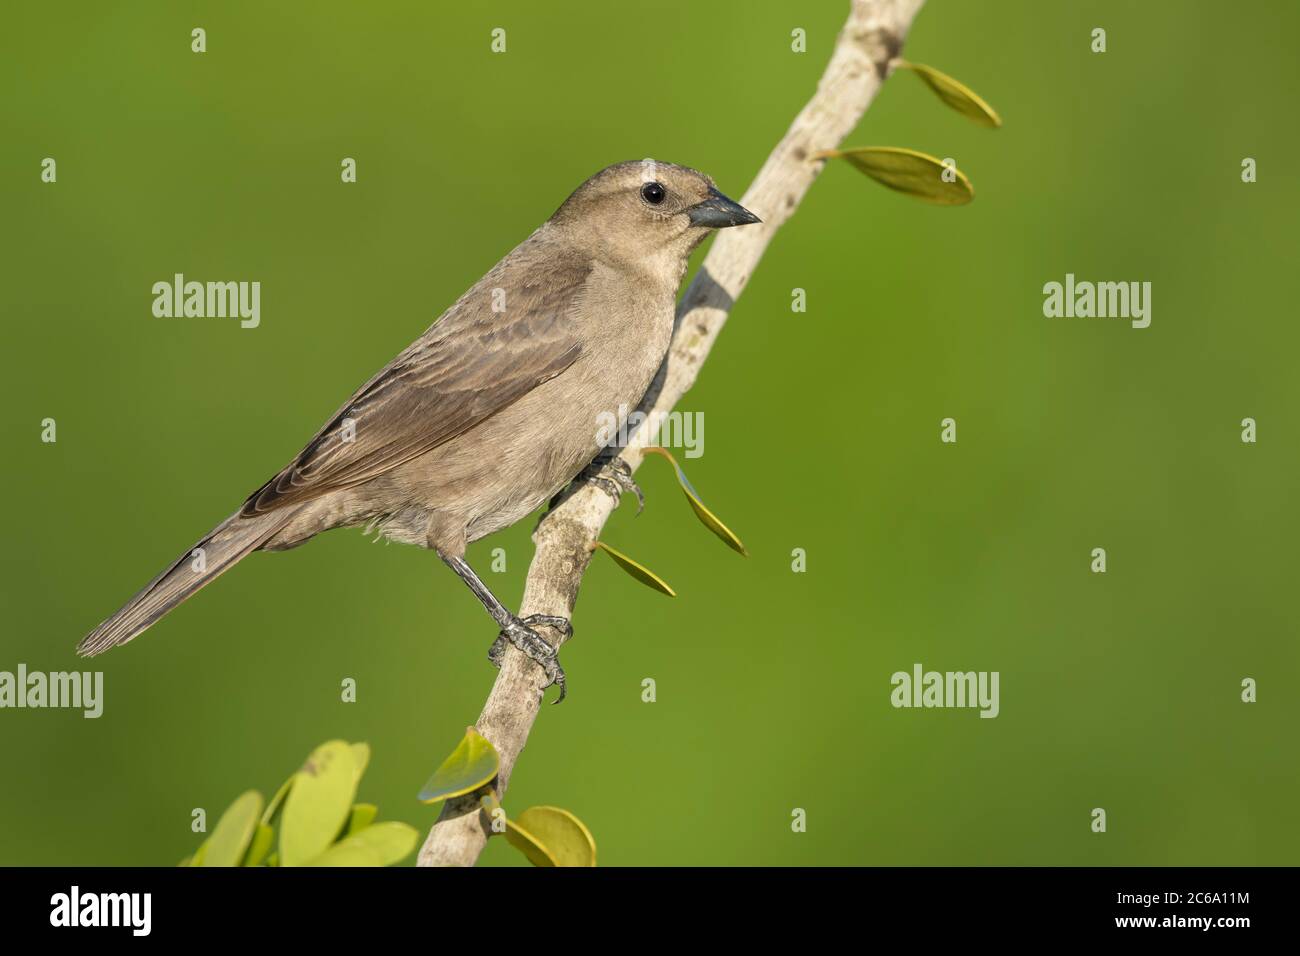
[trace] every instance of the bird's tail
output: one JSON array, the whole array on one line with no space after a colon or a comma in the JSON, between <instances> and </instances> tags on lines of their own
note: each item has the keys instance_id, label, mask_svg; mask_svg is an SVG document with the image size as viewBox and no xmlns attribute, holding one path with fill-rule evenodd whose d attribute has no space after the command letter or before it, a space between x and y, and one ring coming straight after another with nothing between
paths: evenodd
<instances>
[{"instance_id":1,"label":"bird's tail","mask_svg":"<svg viewBox=\"0 0 1300 956\"><path fill-rule=\"evenodd\" d=\"M93 656L128 642L269 539L291 519L296 509L288 508L244 518L238 512L225 520L142 589L123 607L98 626L79 643L77 651L80 656Z\"/></svg>"}]
</instances>

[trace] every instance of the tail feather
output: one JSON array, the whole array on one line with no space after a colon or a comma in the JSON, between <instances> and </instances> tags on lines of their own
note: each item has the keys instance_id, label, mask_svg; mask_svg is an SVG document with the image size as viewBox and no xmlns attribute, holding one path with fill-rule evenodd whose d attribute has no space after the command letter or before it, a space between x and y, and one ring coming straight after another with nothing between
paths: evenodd
<instances>
[{"instance_id":1,"label":"tail feather","mask_svg":"<svg viewBox=\"0 0 1300 956\"><path fill-rule=\"evenodd\" d=\"M142 589L122 608L103 622L78 644L77 654L87 657L94 656L114 647L127 643L269 539L289 521L296 509L288 508L245 518L238 513L225 520ZM201 557L194 552L201 549Z\"/></svg>"}]
</instances>

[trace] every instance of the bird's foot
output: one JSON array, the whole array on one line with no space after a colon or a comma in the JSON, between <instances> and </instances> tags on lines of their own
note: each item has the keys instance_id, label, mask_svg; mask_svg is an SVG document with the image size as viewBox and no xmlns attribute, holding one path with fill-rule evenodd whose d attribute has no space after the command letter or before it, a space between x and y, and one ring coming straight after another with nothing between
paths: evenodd
<instances>
[{"instance_id":1,"label":"bird's foot","mask_svg":"<svg viewBox=\"0 0 1300 956\"><path fill-rule=\"evenodd\" d=\"M550 615L537 614L522 618L514 618L500 633L489 650L488 657L492 664L499 669L502 664L507 645L512 644L542 668L548 680L544 688L557 684L560 692L554 703L560 703L567 694L565 673L559 662L557 649L547 642L534 628L538 626L550 626L567 638L572 636L573 628L566 618Z\"/></svg>"},{"instance_id":2,"label":"bird's foot","mask_svg":"<svg viewBox=\"0 0 1300 956\"><path fill-rule=\"evenodd\" d=\"M622 493L629 492L634 494L638 501L637 515L643 511L645 503L644 494L633 478L630 466L619 456L605 460L599 459L591 464L581 475L589 483L597 485L613 497L616 503L620 501Z\"/></svg>"}]
</instances>

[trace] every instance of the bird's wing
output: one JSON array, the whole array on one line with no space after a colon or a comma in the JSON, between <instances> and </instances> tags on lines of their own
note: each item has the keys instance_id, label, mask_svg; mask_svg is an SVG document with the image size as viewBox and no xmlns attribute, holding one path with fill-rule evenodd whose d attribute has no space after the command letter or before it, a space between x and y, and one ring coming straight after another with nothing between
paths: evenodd
<instances>
[{"instance_id":1,"label":"bird's wing","mask_svg":"<svg viewBox=\"0 0 1300 956\"><path fill-rule=\"evenodd\" d=\"M570 312L590 273L590 264L582 261L561 262L553 258L497 266L424 335L354 394L296 458L246 501L241 514L251 516L368 481L464 433L568 368L583 350ZM509 289L505 312L493 312L491 291L499 282Z\"/></svg>"}]
</instances>

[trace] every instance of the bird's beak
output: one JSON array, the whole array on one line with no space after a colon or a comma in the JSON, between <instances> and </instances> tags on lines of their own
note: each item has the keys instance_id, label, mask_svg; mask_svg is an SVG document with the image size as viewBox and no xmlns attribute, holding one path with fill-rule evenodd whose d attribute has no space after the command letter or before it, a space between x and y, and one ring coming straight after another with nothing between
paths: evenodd
<instances>
[{"instance_id":1,"label":"bird's beak","mask_svg":"<svg viewBox=\"0 0 1300 956\"><path fill-rule=\"evenodd\" d=\"M690 207L686 210L692 225L716 229L762 222L757 216L715 189L710 188L708 198Z\"/></svg>"}]
</instances>

